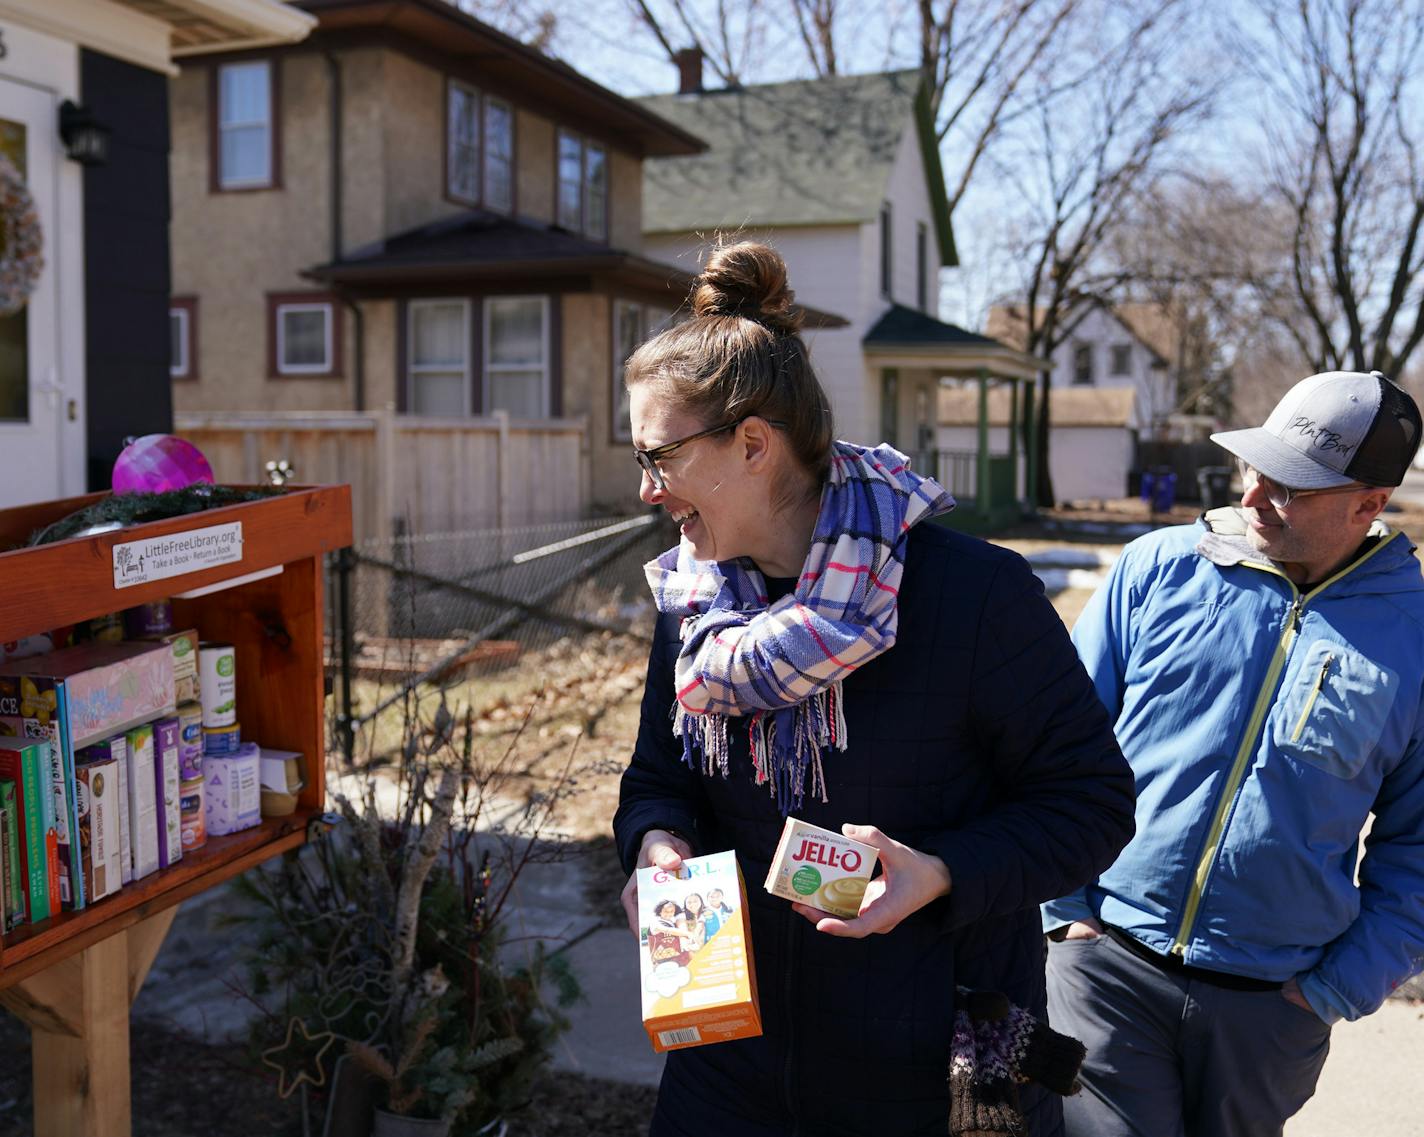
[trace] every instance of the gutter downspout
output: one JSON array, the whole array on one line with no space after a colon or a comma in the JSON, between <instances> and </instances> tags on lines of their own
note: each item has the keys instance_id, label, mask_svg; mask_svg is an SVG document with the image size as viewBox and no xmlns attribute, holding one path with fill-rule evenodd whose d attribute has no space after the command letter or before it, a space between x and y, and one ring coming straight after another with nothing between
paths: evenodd
<instances>
[{"instance_id":1,"label":"gutter downspout","mask_svg":"<svg viewBox=\"0 0 1424 1137\"><path fill-rule=\"evenodd\" d=\"M329 230L331 238L330 261L336 264L343 255L343 116L342 112L343 98L342 72L339 59L332 50L324 53L328 71L330 106L329 112L330 132ZM338 295L352 317L354 347L353 354L353 398L355 411L364 412L366 408L364 334L364 316L359 304L338 290Z\"/></svg>"}]
</instances>

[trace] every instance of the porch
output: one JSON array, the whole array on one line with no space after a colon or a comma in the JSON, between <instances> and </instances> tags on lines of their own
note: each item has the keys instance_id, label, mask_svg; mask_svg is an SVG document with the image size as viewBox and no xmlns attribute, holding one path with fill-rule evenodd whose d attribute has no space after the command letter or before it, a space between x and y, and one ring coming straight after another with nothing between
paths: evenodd
<instances>
[{"instance_id":1,"label":"porch","mask_svg":"<svg viewBox=\"0 0 1424 1137\"><path fill-rule=\"evenodd\" d=\"M882 424L886 438L897 439L898 418L908 412L915 424L915 446L900 446L910 454L916 470L932 475L955 497L959 507L947 519L955 528L979 532L1015 522L1027 509L1034 478L1034 383L1042 363L1035 358L997 341L894 304L862 339L866 368L879 378L882 401ZM941 448L938 438L941 394L947 388L976 403L974 447ZM998 399L1007 396L1010 408L1008 430L991 435L989 407L991 390ZM1026 438L1025 461L1020 461L1020 438Z\"/></svg>"}]
</instances>

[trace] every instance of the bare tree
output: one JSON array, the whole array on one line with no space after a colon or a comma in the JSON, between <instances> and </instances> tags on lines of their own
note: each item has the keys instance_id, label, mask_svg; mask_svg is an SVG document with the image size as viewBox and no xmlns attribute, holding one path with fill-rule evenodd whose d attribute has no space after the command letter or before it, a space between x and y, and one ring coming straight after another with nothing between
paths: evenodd
<instances>
[{"instance_id":1,"label":"bare tree","mask_svg":"<svg viewBox=\"0 0 1424 1137\"><path fill-rule=\"evenodd\" d=\"M543 51L551 50L558 24L556 13L552 7L541 4L532 4L519 0L452 0L456 7Z\"/></svg>"},{"instance_id":2,"label":"bare tree","mask_svg":"<svg viewBox=\"0 0 1424 1137\"><path fill-rule=\"evenodd\" d=\"M768 33L769 14L763 0L714 0L710 3L697 3L692 0L626 0L629 8L655 39L670 61L675 62L680 48L697 48L719 79L728 86L739 86L764 60L761 55ZM821 0L816 6L834 10L834 0Z\"/></svg>"},{"instance_id":3,"label":"bare tree","mask_svg":"<svg viewBox=\"0 0 1424 1137\"><path fill-rule=\"evenodd\" d=\"M837 58L835 44L836 12L837 6L836 0L790 0L799 35L804 46L814 74L819 78L837 75Z\"/></svg>"},{"instance_id":4,"label":"bare tree","mask_svg":"<svg viewBox=\"0 0 1424 1137\"><path fill-rule=\"evenodd\" d=\"M1269 112L1261 115L1272 195L1289 211L1292 223L1288 250L1289 286L1295 302L1282 330L1317 370L1348 368L1399 373L1424 337L1424 163L1419 152L1424 133L1419 110L1424 59L1424 6L1399 0L1301 0L1289 6L1258 0L1236 26L1238 54L1269 91Z\"/></svg>"},{"instance_id":5,"label":"bare tree","mask_svg":"<svg viewBox=\"0 0 1424 1137\"><path fill-rule=\"evenodd\" d=\"M1017 255L1025 267L1022 301L1017 307L1023 348L1043 361L1038 382L1036 445L1037 486L1031 488L1038 503L1051 506L1049 391L1054 353L1070 333L1069 318L1086 303L1114 301L1130 277L1122 265L1105 254L1110 237L1130 215L1130 203L1154 184L1180 135L1208 112L1212 91L1204 82L1173 67L1173 54L1188 6L1185 0L1161 0L1145 13L1108 8L1087 37L1094 58L1089 81L1075 85L1072 92L1038 99L1032 131L1019 130L1008 148L1000 175L1023 193L1028 210L1020 232ZM1054 73L1038 77L1040 91L1054 84Z\"/></svg>"}]
</instances>

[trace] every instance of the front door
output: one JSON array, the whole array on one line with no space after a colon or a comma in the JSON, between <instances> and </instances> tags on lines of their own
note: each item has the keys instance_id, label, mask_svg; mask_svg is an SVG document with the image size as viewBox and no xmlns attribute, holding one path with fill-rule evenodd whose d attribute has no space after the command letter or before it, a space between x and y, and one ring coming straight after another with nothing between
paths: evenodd
<instances>
[{"instance_id":1,"label":"front door","mask_svg":"<svg viewBox=\"0 0 1424 1137\"><path fill-rule=\"evenodd\" d=\"M43 270L25 307L12 316L0 317L0 475L0 508L62 496L61 417L68 412L60 385L57 330L59 239L56 231L58 139L56 99L52 92L0 77L0 154L20 172L34 201L42 235ZM5 240L0 226L0 244Z\"/></svg>"}]
</instances>

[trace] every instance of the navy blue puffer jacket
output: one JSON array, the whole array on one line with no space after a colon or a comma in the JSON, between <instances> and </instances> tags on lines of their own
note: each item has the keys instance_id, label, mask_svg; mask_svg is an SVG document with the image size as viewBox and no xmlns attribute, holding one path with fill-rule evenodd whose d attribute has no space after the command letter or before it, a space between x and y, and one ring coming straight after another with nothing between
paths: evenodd
<instances>
[{"instance_id":1,"label":"navy blue puffer jacket","mask_svg":"<svg viewBox=\"0 0 1424 1137\"><path fill-rule=\"evenodd\" d=\"M848 822L876 825L892 838L943 858L951 872L953 892L909 917L891 933L855 941L825 935L762 888L783 820L766 787L753 785L745 732L732 725L731 776L706 776L685 766L671 727L678 620L663 616L654 636L636 751L623 778L614 828L625 869L632 870L644 834L651 828L673 828L691 836L696 854L734 848L746 881L764 1034L758 1038L675 1051L668 1056L652 1131L658 1137L772 1137L776 1135L893 1137L947 1132L947 1072L956 985L1002 991L1021 1006L1046 1013L1039 902L1073 890L1106 868L1133 833L1133 782L1101 704L1038 580L1018 555L936 525L922 523L909 533L896 645L843 682L849 749L825 758L828 803L808 800L796 815L830 829ZM1059 1101L1033 1086L1022 1094L1032 1134L1049 1137L1062 1131Z\"/></svg>"}]
</instances>

